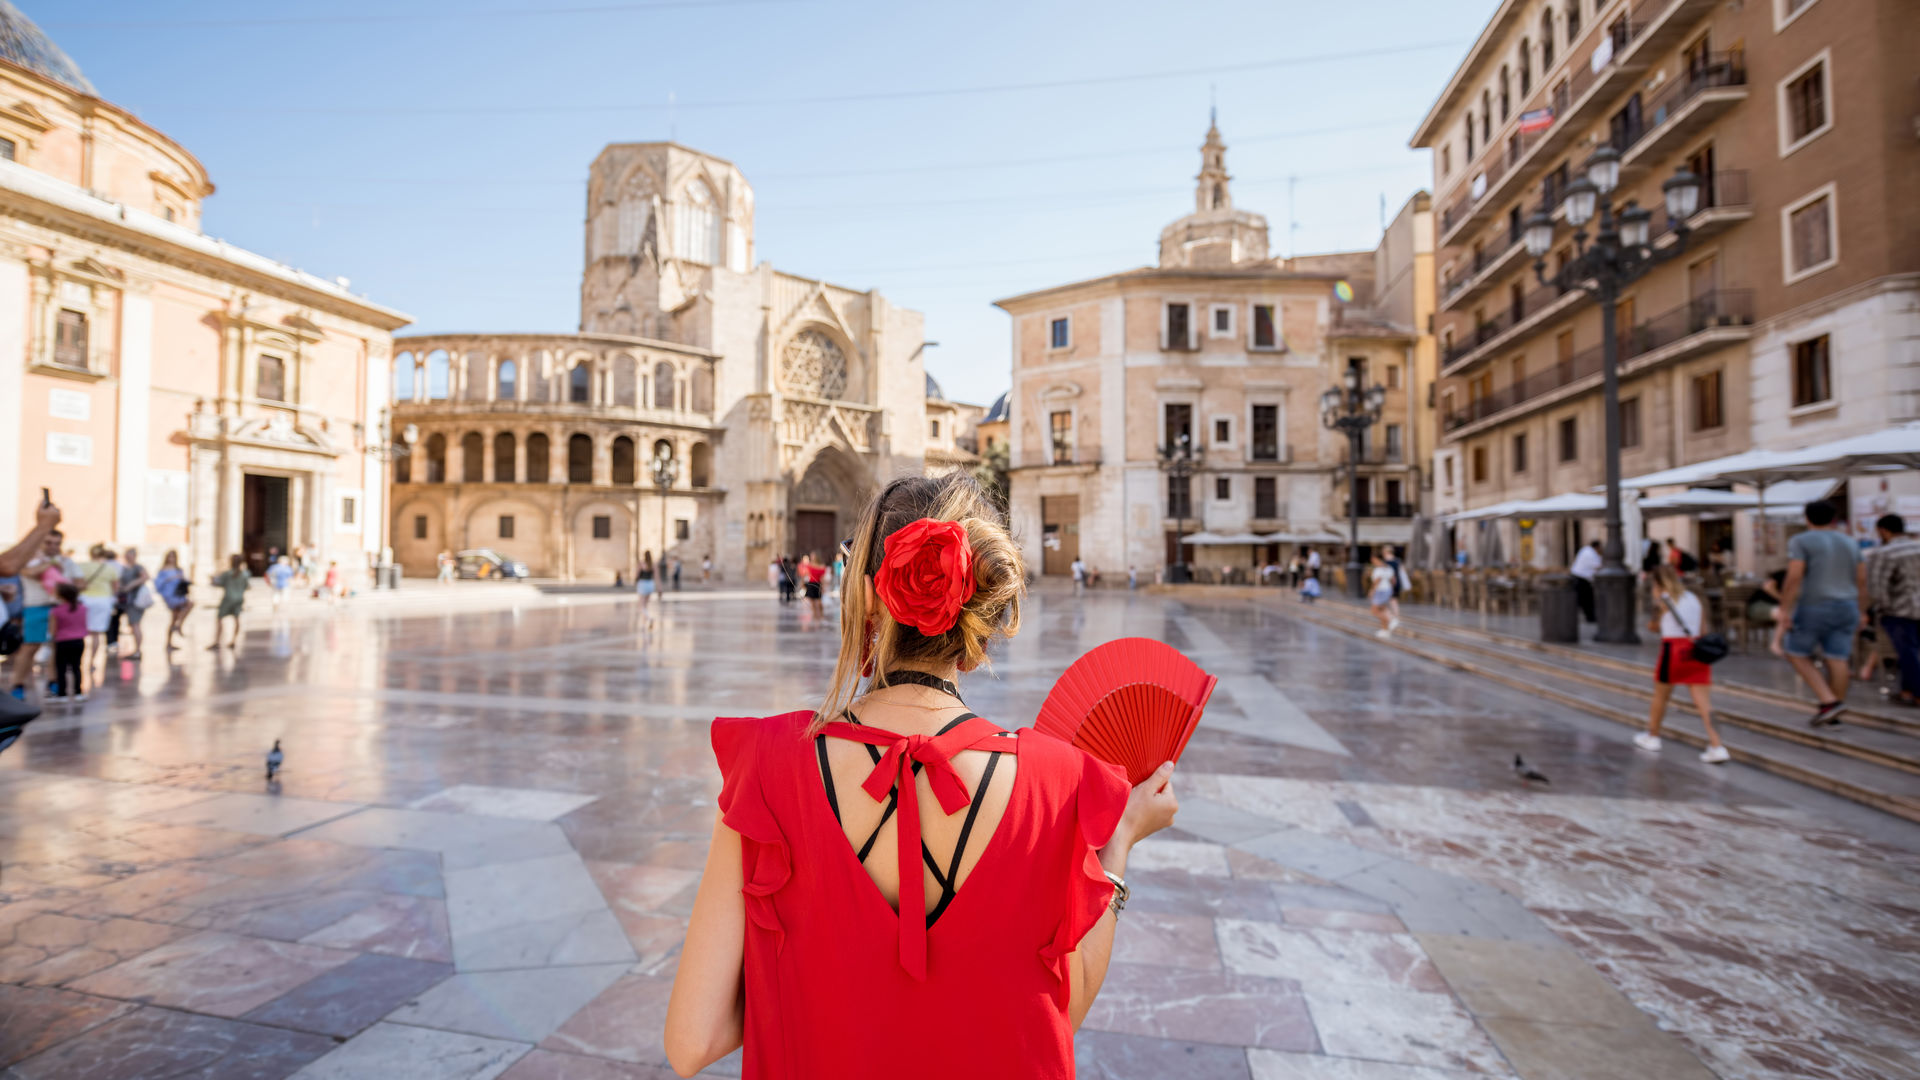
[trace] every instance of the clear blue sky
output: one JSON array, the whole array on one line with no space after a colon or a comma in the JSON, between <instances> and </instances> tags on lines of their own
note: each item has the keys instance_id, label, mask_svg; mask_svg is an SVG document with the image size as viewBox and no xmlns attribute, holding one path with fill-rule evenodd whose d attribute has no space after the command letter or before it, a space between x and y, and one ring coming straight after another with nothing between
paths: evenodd
<instances>
[{"instance_id":1,"label":"clear blue sky","mask_svg":"<svg viewBox=\"0 0 1920 1080\"><path fill-rule=\"evenodd\" d=\"M1188 209L1213 87L1239 206L1267 214L1277 254L1288 251L1288 177L1296 174L1294 252L1372 247L1378 236L1383 194L1389 215L1431 178L1427 153L1407 150L1406 141L1491 10L1495 0L1416 0L1041 4L709 0L674 4L588 0L302 4L16 1L80 65L104 97L131 109L200 156L220 190L207 203L207 232L317 273L350 277L355 290L414 314L418 331L566 330L576 327L585 170L604 143L672 138L735 161L757 191L757 255L788 271L882 292L927 314L928 366L953 397L987 402L1007 386L1009 334L997 297L1153 262L1159 228Z\"/></svg>"}]
</instances>

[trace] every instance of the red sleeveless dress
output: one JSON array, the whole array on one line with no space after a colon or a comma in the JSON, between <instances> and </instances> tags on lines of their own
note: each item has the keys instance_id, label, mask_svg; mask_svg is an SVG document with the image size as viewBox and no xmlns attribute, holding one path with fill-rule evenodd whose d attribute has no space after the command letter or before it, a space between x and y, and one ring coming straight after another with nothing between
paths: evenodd
<instances>
[{"instance_id":1,"label":"red sleeveless dress","mask_svg":"<svg viewBox=\"0 0 1920 1080\"><path fill-rule=\"evenodd\" d=\"M884 751L864 787L879 802L899 792L901 867L919 867L919 820L910 767L926 769L940 812L964 811L971 799L947 760L965 748L1017 753L1018 765L1005 814L993 834L968 843L981 854L962 887L937 909L931 926L912 915L903 922L872 881L844 833L827 793L814 740L805 737L812 713L797 712L766 718L721 718L712 725L712 743L725 782L719 799L725 824L742 836L746 915L744 1080L979 1079L1004 1077L1071 1080L1074 1070L1066 958L1103 914L1113 892L1095 853L1117 826L1130 790L1122 772L1057 739L1026 729L1011 738L977 717L940 736L904 736L842 723L828 726L827 736L854 739ZM901 873L901 910L917 913L924 907L921 873Z\"/></svg>"}]
</instances>

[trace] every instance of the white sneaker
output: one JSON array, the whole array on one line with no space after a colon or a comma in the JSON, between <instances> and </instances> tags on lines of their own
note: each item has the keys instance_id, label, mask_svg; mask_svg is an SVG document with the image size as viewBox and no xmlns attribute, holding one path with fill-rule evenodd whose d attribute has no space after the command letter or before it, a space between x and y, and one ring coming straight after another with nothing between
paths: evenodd
<instances>
[{"instance_id":1,"label":"white sneaker","mask_svg":"<svg viewBox=\"0 0 1920 1080\"><path fill-rule=\"evenodd\" d=\"M1398 617L1391 617L1388 628L1389 631L1396 630L1400 627L1401 621Z\"/></svg>"},{"instance_id":2,"label":"white sneaker","mask_svg":"<svg viewBox=\"0 0 1920 1080\"><path fill-rule=\"evenodd\" d=\"M1375 631L1374 636L1381 639L1385 639L1390 637L1390 630L1386 628Z\"/></svg>"},{"instance_id":3,"label":"white sneaker","mask_svg":"<svg viewBox=\"0 0 1920 1080\"><path fill-rule=\"evenodd\" d=\"M1730 760L1730 755L1727 749L1723 745L1710 747L1699 755L1701 762L1713 764L1725 763Z\"/></svg>"},{"instance_id":4,"label":"white sneaker","mask_svg":"<svg viewBox=\"0 0 1920 1080\"><path fill-rule=\"evenodd\" d=\"M1662 739L1649 733L1643 732L1635 735L1632 740L1636 746L1645 751L1657 753L1661 749Z\"/></svg>"}]
</instances>

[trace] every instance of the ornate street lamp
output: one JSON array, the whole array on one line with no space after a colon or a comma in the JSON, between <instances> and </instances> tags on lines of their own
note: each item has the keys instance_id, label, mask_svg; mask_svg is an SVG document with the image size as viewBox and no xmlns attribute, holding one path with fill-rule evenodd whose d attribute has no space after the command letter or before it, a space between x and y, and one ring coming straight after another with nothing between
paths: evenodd
<instances>
[{"instance_id":1,"label":"ornate street lamp","mask_svg":"<svg viewBox=\"0 0 1920 1080\"><path fill-rule=\"evenodd\" d=\"M1184 559L1184 524L1192 499L1190 479L1200 463L1194 456L1190 434L1184 432L1175 441L1157 447L1158 466L1169 478L1168 486L1170 509L1179 509L1176 518L1176 559L1168 566L1168 582L1183 583L1190 580L1190 571ZM1171 496L1177 486L1184 494L1178 502Z\"/></svg>"},{"instance_id":2,"label":"ornate street lamp","mask_svg":"<svg viewBox=\"0 0 1920 1080\"><path fill-rule=\"evenodd\" d=\"M383 405L380 411L377 431L373 439L366 440L362 448L364 453L381 461L387 490L391 492L392 479L390 461L409 456L419 436L418 426L409 422L396 434L392 429L391 410ZM389 562L390 542L391 507L382 506L380 527L382 564L376 568L376 587L394 588L397 580Z\"/></svg>"},{"instance_id":3,"label":"ornate street lamp","mask_svg":"<svg viewBox=\"0 0 1920 1080\"><path fill-rule=\"evenodd\" d=\"M1331 388L1323 393L1320 402L1321 419L1325 428L1346 433L1349 449L1350 497L1348 513L1350 528L1347 568L1348 592L1355 597L1364 596L1359 550L1358 526L1362 477L1359 469L1364 452L1363 441L1367 430L1380 421L1386 395L1385 388L1377 384L1370 387L1363 386L1362 360L1351 358L1344 379L1344 387Z\"/></svg>"},{"instance_id":4,"label":"ornate street lamp","mask_svg":"<svg viewBox=\"0 0 1920 1080\"><path fill-rule=\"evenodd\" d=\"M673 455L670 445L663 442L658 444L651 462L652 477L659 491L662 516L662 541L656 565L656 589L661 580L667 552L668 538L668 494L677 481L679 473L679 461Z\"/></svg>"},{"instance_id":5,"label":"ornate street lamp","mask_svg":"<svg viewBox=\"0 0 1920 1080\"><path fill-rule=\"evenodd\" d=\"M1540 283L1554 283L1563 291L1579 288L1595 296L1600 306L1603 341L1603 398L1605 445L1606 533L1602 566L1594 578L1596 641L1633 644L1639 640L1634 628L1634 574L1625 566L1620 487L1619 349L1615 311L1621 291L1658 265L1683 253L1689 237L1688 220L1699 207L1702 181L1682 165L1662 186L1668 220L1674 224L1675 243L1663 249L1651 246L1650 212L1629 201L1616 219L1608 198L1619 183L1619 153L1610 146L1603 146L1588 159L1585 177L1567 186L1563 204L1569 224L1575 228L1576 255L1550 279L1545 272L1545 255L1552 246L1554 228L1547 205L1527 221L1524 239ZM1585 227L1598 209L1597 232L1590 247Z\"/></svg>"}]
</instances>

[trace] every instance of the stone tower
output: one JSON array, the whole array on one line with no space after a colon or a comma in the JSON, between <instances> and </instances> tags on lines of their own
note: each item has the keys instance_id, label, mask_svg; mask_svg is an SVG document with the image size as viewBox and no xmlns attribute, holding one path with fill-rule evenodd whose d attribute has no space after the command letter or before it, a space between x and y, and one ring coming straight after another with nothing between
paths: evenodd
<instances>
[{"instance_id":1,"label":"stone tower","mask_svg":"<svg viewBox=\"0 0 1920 1080\"><path fill-rule=\"evenodd\" d=\"M1194 212L1168 225L1161 233L1159 266L1166 268L1232 266L1268 260L1268 224L1263 214L1234 210L1225 158L1226 147L1216 124L1211 122L1201 149L1201 169L1196 178Z\"/></svg>"}]
</instances>

